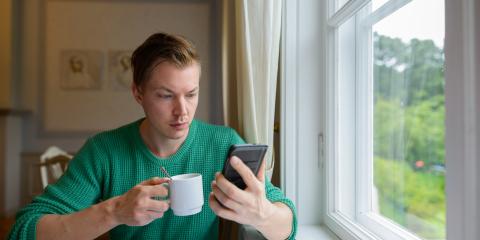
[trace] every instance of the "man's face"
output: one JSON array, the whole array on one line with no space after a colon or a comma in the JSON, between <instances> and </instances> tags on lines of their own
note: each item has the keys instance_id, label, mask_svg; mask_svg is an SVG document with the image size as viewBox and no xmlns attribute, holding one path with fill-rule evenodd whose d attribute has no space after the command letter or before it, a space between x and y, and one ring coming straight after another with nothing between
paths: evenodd
<instances>
[{"instance_id":1,"label":"man's face","mask_svg":"<svg viewBox=\"0 0 480 240\"><path fill-rule=\"evenodd\" d=\"M71 71L75 73L79 73L83 72L83 63L82 59L76 56L72 56L70 59L70 65Z\"/></svg>"},{"instance_id":2,"label":"man's face","mask_svg":"<svg viewBox=\"0 0 480 240\"><path fill-rule=\"evenodd\" d=\"M138 87L133 84L132 91L137 101L143 108L146 115L147 122L160 138L176 140L186 137L190 125L193 119L198 103L200 68L199 64L193 64L182 69L180 69L168 62L162 62L154 68L149 79L143 85Z\"/></svg>"}]
</instances>

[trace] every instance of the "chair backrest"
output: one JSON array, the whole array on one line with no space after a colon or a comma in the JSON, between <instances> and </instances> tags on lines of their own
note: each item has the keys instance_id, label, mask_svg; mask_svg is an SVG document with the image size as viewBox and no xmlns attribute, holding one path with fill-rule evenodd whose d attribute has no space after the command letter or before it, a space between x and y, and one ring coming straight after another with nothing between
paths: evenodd
<instances>
[{"instance_id":1,"label":"chair backrest","mask_svg":"<svg viewBox=\"0 0 480 240\"><path fill-rule=\"evenodd\" d=\"M55 146L51 146L41 155L40 160L40 172L42 183L43 189L49 184L54 182L58 180L66 169L69 161L74 157L65 151Z\"/></svg>"}]
</instances>

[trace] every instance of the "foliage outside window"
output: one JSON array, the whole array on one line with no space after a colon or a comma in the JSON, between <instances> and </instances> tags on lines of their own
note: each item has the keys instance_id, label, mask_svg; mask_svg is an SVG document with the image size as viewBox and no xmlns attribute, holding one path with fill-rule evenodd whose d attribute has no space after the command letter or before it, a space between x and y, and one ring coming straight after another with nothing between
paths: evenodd
<instances>
[{"instance_id":1,"label":"foliage outside window","mask_svg":"<svg viewBox=\"0 0 480 240\"><path fill-rule=\"evenodd\" d=\"M424 239L445 239L445 156L444 137L445 123L444 90L444 62L443 43L426 38L421 39L413 33L409 33L411 37L407 40L381 33L381 27L377 28L377 24L372 27L373 35L373 97L374 111L373 121L374 185L378 193L378 206L380 214L394 221ZM414 0L398 10L378 23L395 29L395 21L417 28L426 33L433 27L443 28L443 23L438 14L431 14L427 12L436 10L428 8L430 4L442 5L441 1ZM423 23L417 19L408 19L406 14L414 9L423 8ZM437 36L443 40L443 33L438 31ZM436 9L443 11L443 7Z\"/></svg>"},{"instance_id":2,"label":"foliage outside window","mask_svg":"<svg viewBox=\"0 0 480 240\"><path fill-rule=\"evenodd\" d=\"M408 43L386 36L375 34L374 39L374 97L374 183L378 191L380 213L425 238L430 239L445 238L445 179L444 124L445 112L444 103L443 50L434 45L433 41L413 39Z\"/></svg>"}]
</instances>

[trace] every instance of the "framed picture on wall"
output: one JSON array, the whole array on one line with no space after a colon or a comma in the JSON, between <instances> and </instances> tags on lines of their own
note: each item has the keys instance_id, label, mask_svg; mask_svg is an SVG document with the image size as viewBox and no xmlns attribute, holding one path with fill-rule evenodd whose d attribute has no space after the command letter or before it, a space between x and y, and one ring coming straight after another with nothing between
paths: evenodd
<instances>
[{"instance_id":1,"label":"framed picture on wall","mask_svg":"<svg viewBox=\"0 0 480 240\"><path fill-rule=\"evenodd\" d=\"M103 57L101 51L89 50L62 50L60 55L61 63L61 70L60 87L64 90L97 90L101 88L102 82L102 73Z\"/></svg>"},{"instance_id":2,"label":"framed picture on wall","mask_svg":"<svg viewBox=\"0 0 480 240\"><path fill-rule=\"evenodd\" d=\"M111 89L116 90L125 91L129 91L133 78L133 74L131 64L131 59L132 51L126 50L110 50L108 53L108 73L109 85Z\"/></svg>"},{"instance_id":3,"label":"framed picture on wall","mask_svg":"<svg viewBox=\"0 0 480 240\"><path fill-rule=\"evenodd\" d=\"M45 136L51 134L83 136L117 127L136 120L144 116L143 110L133 98L129 87L133 78L130 62L131 52L153 33L164 32L183 35L194 42L201 57L202 65L202 72L200 84L201 93L196 117L209 122L212 102L218 103L219 94L211 94L211 89L219 84L211 84L211 66L218 68L219 64L211 64L210 56L213 50L211 35L211 1L204 0L171 1L153 1L147 0L133 1L87 1L73 0L65 1L43 0L40 7L43 11L40 24L40 37L42 46L40 50L41 60L39 64L42 77L39 88L40 132Z\"/></svg>"}]
</instances>

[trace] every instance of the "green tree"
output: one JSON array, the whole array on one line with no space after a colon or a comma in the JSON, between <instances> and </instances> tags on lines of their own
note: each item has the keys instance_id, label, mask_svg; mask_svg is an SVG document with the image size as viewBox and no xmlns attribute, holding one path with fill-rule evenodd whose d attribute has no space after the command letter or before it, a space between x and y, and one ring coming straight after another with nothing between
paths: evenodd
<instances>
[{"instance_id":1,"label":"green tree","mask_svg":"<svg viewBox=\"0 0 480 240\"><path fill-rule=\"evenodd\" d=\"M423 40L413 39L408 43L404 43L398 38L392 38L374 33L374 81L375 95L387 100L397 99L403 102L403 104L409 106L434 96L444 94L444 56L443 49L438 48L431 40Z\"/></svg>"},{"instance_id":2,"label":"green tree","mask_svg":"<svg viewBox=\"0 0 480 240\"><path fill-rule=\"evenodd\" d=\"M404 43L400 39L379 35L375 33L374 38L374 116L374 147L375 155L381 157L389 159L406 160L412 165L417 161L421 160L428 165L444 164L444 80L443 69L444 59L443 50L434 45L433 41L412 39L409 43Z\"/></svg>"},{"instance_id":3,"label":"green tree","mask_svg":"<svg viewBox=\"0 0 480 240\"><path fill-rule=\"evenodd\" d=\"M425 100L415 105L407 107L402 106L399 100L389 100L377 99L374 110L374 150L375 156L397 160L406 160L409 164L413 166L415 162L420 160L424 162L426 166L439 165L443 165L445 156L444 145L444 117L445 113L444 102L444 97L440 94L428 100Z\"/></svg>"},{"instance_id":4,"label":"green tree","mask_svg":"<svg viewBox=\"0 0 480 240\"><path fill-rule=\"evenodd\" d=\"M445 119L444 76L443 70L444 58L443 50L434 45L433 41L414 39L407 43L403 43L400 39L374 34L374 110L374 184L378 192L378 201L380 213L385 216L404 226L424 238L434 239L445 238L445 191L444 174L432 171L432 166L443 165L445 161L444 140ZM424 166L415 166L419 162L424 163Z\"/></svg>"}]
</instances>

